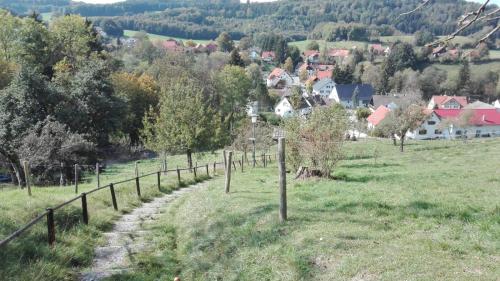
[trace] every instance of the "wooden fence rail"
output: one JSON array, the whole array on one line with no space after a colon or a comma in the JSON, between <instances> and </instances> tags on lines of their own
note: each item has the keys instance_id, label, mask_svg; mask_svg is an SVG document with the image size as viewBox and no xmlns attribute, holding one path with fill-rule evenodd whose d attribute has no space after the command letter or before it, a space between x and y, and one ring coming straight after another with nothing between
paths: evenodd
<instances>
[{"instance_id":1,"label":"wooden fence rail","mask_svg":"<svg viewBox=\"0 0 500 281\"><path fill-rule=\"evenodd\" d=\"M200 168L206 170L207 176L209 176L209 164L202 165L196 165L192 167L172 169L168 170L164 168L157 171L142 175L138 175L138 169L135 170L135 177L112 183L100 187L99 169L96 170L98 183L96 188L81 194L71 199L53 207L48 208L31 221L0 241L0 247L4 246L28 230L46 217L47 223L47 229L48 243L52 246L56 240L55 223L54 216L56 211L78 200L81 200L82 216L82 220L84 224L88 224L89 220L89 214L87 204L87 196L104 189L109 189L114 210L118 211L118 203L116 199L115 188L117 185L135 181L136 190L138 197L141 197L140 179L154 175L157 175L157 185L160 190L161 173L176 172L177 174L178 183L181 184L181 171L194 171L196 179L196 170ZM235 171L236 169L236 162L243 167L243 161L233 161L229 158L230 164L226 167L230 169L232 164ZM214 174L217 166L224 165L227 160L226 161L212 163ZM78 165L75 165L75 178L77 178L77 171ZM75 192L78 192L78 184L75 182ZM271 159L271 155L264 155L264 158L269 157L269 161Z\"/></svg>"}]
</instances>

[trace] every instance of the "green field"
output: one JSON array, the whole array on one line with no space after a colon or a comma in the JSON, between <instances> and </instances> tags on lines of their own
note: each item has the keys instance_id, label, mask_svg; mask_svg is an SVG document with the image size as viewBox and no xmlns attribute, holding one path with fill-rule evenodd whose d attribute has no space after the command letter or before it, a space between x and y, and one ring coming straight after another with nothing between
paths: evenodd
<instances>
[{"instance_id":1,"label":"green field","mask_svg":"<svg viewBox=\"0 0 500 281\"><path fill-rule=\"evenodd\" d=\"M56 246L52 249L47 246L47 227L44 220L0 250L0 276L2 281L13 280L74 280L82 268L90 266L93 256L94 247L103 242L101 233L110 229L114 220L119 216L128 212L142 203L162 194L178 188L176 173L170 173L166 176L162 176L161 185L161 193L157 188L155 175L140 179L142 195L140 200L137 195L134 182L123 184L115 185L116 194L119 208L119 213L113 210L109 190L105 189L87 196L90 223L85 227L81 222L81 204L79 200L55 212L56 230ZM26 189L22 190L12 187L0 189L0 240L4 238L41 213L48 207L52 207L65 201L75 197L74 185L64 187L33 187L33 197L28 196ZM127 179L134 178L135 162L107 166L105 173L101 173L101 186ZM140 176L160 169L160 159L140 160L139 167ZM218 163L222 159L220 153L216 154L197 154L193 160L199 163L212 163L217 159ZM79 185L79 193L88 191L96 187L95 175L91 173L85 176L87 182ZM185 155L168 157L169 170L178 166L182 168L187 166ZM182 186L193 182L193 174L182 172ZM202 180L206 177L202 175L198 180Z\"/></svg>"},{"instance_id":2,"label":"green field","mask_svg":"<svg viewBox=\"0 0 500 281\"><path fill-rule=\"evenodd\" d=\"M276 167L268 169L257 168L234 173L231 194L224 194L222 177L211 182L208 188L188 195L171 206L155 229L156 233L153 240L157 247L151 252L144 252L137 260L133 273L112 278L112 280L173 280L174 276L180 276L182 280L459 280L497 280L500 275L500 176L498 172L498 160L500 156L500 140L473 140L466 144L454 141L410 142L405 153L401 153L388 141L362 141L347 144L346 158L334 173L338 180L293 180L293 173L288 174L288 222L280 224L278 220L278 173Z\"/></svg>"},{"instance_id":3,"label":"green field","mask_svg":"<svg viewBox=\"0 0 500 281\"><path fill-rule=\"evenodd\" d=\"M212 40L195 40L184 38L175 37L159 35L148 33L149 38L152 40L163 40L174 39L180 41L186 41L190 40L196 43L201 44L206 44L212 42ZM137 33L139 32L137 31L129 30L125 30L124 33L125 36L132 37Z\"/></svg>"}]
</instances>

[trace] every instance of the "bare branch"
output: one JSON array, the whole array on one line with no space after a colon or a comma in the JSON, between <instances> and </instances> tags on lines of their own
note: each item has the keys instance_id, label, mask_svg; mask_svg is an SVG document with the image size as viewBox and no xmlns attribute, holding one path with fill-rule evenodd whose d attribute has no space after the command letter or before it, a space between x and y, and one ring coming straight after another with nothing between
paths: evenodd
<instances>
[{"instance_id":1,"label":"bare branch","mask_svg":"<svg viewBox=\"0 0 500 281\"><path fill-rule=\"evenodd\" d=\"M491 31L479 40L479 44L483 43L484 42L496 32L500 30L500 24L496 24L498 25Z\"/></svg>"},{"instance_id":2,"label":"bare branch","mask_svg":"<svg viewBox=\"0 0 500 281\"><path fill-rule=\"evenodd\" d=\"M414 13L429 4L432 0L422 0L422 3L414 9L410 11L403 13L402 13L395 19L397 20L401 17Z\"/></svg>"}]
</instances>

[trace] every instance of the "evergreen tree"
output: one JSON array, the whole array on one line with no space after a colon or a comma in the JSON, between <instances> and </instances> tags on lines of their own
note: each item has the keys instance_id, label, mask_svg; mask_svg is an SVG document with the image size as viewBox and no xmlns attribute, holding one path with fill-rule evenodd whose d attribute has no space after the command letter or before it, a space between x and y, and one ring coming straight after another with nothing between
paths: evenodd
<instances>
[{"instance_id":1,"label":"evergreen tree","mask_svg":"<svg viewBox=\"0 0 500 281\"><path fill-rule=\"evenodd\" d=\"M234 66L245 67L245 64L241 57L237 48L236 48L232 50L230 56L229 64Z\"/></svg>"},{"instance_id":2,"label":"evergreen tree","mask_svg":"<svg viewBox=\"0 0 500 281\"><path fill-rule=\"evenodd\" d=\"M288 57L285 62L283 67L284 67L285 70L289 73L293 73L294 67L292 59L289 57Z\"/></svg>"},{"instance_id":3,"label":"evergreen tree","mask_svg":"<svg viewBox=\"0 0 500 281\"><path fill-rule=\"evenodd\" d=\"M463 64L460 70L459 71L457 83L456 87L456 91L461 95L469 95L471 92L471 87L470 89L471 83L471 76L469 63L467 60L463 60Z\"/></svg>"},{"instance_id":4,"label":"evergreen tree","mask_svg":"<svg viewBox=\"0 0 500 281\"><path fill-rule=\"evenodd\" d=\"M354 75L352 70L350 66L348 65L341 69L341 68L337 66L334 70L334 79L335 83L340 84L352 84L354 79Z\"/></svg>"},{"instance_id":5,"label":"evergreen tree","mask_svg":"<svg viewBox=\"0 0 500 281\"><path fill-rule=\"evenodd\" d=\"M359 104L359 97L360 91L357 85L353 92L351 99L352 106L353 108L357 108Z\"/></svg>"}]
</instances>

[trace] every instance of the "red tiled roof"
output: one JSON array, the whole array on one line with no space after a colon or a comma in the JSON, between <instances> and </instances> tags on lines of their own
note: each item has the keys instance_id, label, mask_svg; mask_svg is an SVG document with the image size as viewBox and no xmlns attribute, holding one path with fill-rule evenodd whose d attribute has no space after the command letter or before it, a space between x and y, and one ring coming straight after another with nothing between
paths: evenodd
<instances>
[{"instance_id":1,"label":"red tiled roof","mask_svg":"<svg viewBox=\"0 0 500 281\"><path fill-rule=\"evenodd\" d=\"M468 104L467 99L467 97L463 96L448 96L444 95L446 96L434 96L433 95L432 100L434 100L435 105L439 107L437 108L440 108L445 104L450 101L453 100L457 101L462 107L466 106Z\"/></svg>"},{"instance_id":2,"label":"red tiled roof","mask_svg":"<svg viewBox=\"0 0 500 281\"><path fill-rule=\"evenodd\" d=\"M366 120L374 126L377 126L387 115L390 111L391 110L384 106L379 106Z\"/></svg>"},{"instance_id":3,"label":"red tiled roof","mask_svg":"<svg viewBox=\"0 0 500 281\"><path fill-rule=\"evenodd\" d=\"M496 109L472 109L473 114L469 122L470 125L479 125L486 126L491 125L500 125L500 112ZM462 109L438 109L434 111L436 115L442 119L445 118L456 118L468 110Z\"/></svg>"},{"instance_id":4,"label":"red tiled roof","mask_svg":"<svg viewBox=\"0 0 500 281\"><path fill-rule=\"evenodd\" d=\"M274 51L264 51L262 54L262 59L270 58L274 59L276 56Z\"/></svg>"},{"instance_id":5,"label":"red tiled roof","mask_svg":"<svg viewBox=\"0 0 500 281\"><path fill-rule=\"evenodd\" d=\"M323 71L317 71L316 75L319 80L326 78L331 78L333 74L333 70L327 70Z\"/></svg>"},{"instance_id":6,"label":"red tiled roof","mask_svg":"<svg viewBox=\"0 0 500 281\"><path fill-rule=\"evenodd\" d=\"M349 54L349 50L345 49L331 49L328 51L328 55L332 57L347 57Z\"/></svg>"},{"instance_id":7,"label":"red tiled roof","mask_svg":"<svg viewBox=\"0 0 500 281\"><path fill-rule=\"evenodd\" d=\"M371 47L372 49L377 51L380 52L384 52L385 50L385 48L380 44L372 44Z\"/></svg>"},{"instance_id":8,"label":"red tiled roof","mask_svg":"<svg viewBox=\"0 0 500 281\"><path fill-rule=\"evenodd\" d=\"M320 53L318 51L314 50L307 50L302 54L307 57L314 56L318 55L318 57Z\"/></svg>"},{"instance_id":9,"label":"red tiled roof","mask_svg":"<svg viewBox=\"0 0 500 281\"><path fill-rule=\"evenodd\" d=\"M180 45L177 41L171 39L164 41L162 44L163 47L168 50L177 50L180 46Z\"/></svg>"},{"instance_id":10,"label":"red tiled roof","mask_svg":"<svg viewBox=\"0 0 500 281\"><path fill-rule=\"evenodd\" d=\"M334 65L330 65L320 64L318 65L317 65L316 69L320 71L331 70L335 69L334 68Z\"/></svg>"},{"instance_id":11,"label":"red tiled roof","mask_svg":"<svg viewBox=\"0 0 500 281\"><path fill-rule=\"evenodd\" d=\"M286 71L280 68L276 68L269 74L268 78L270 79L274 79L275 77L279 77Z\"/></svg>"}]
</instances>

